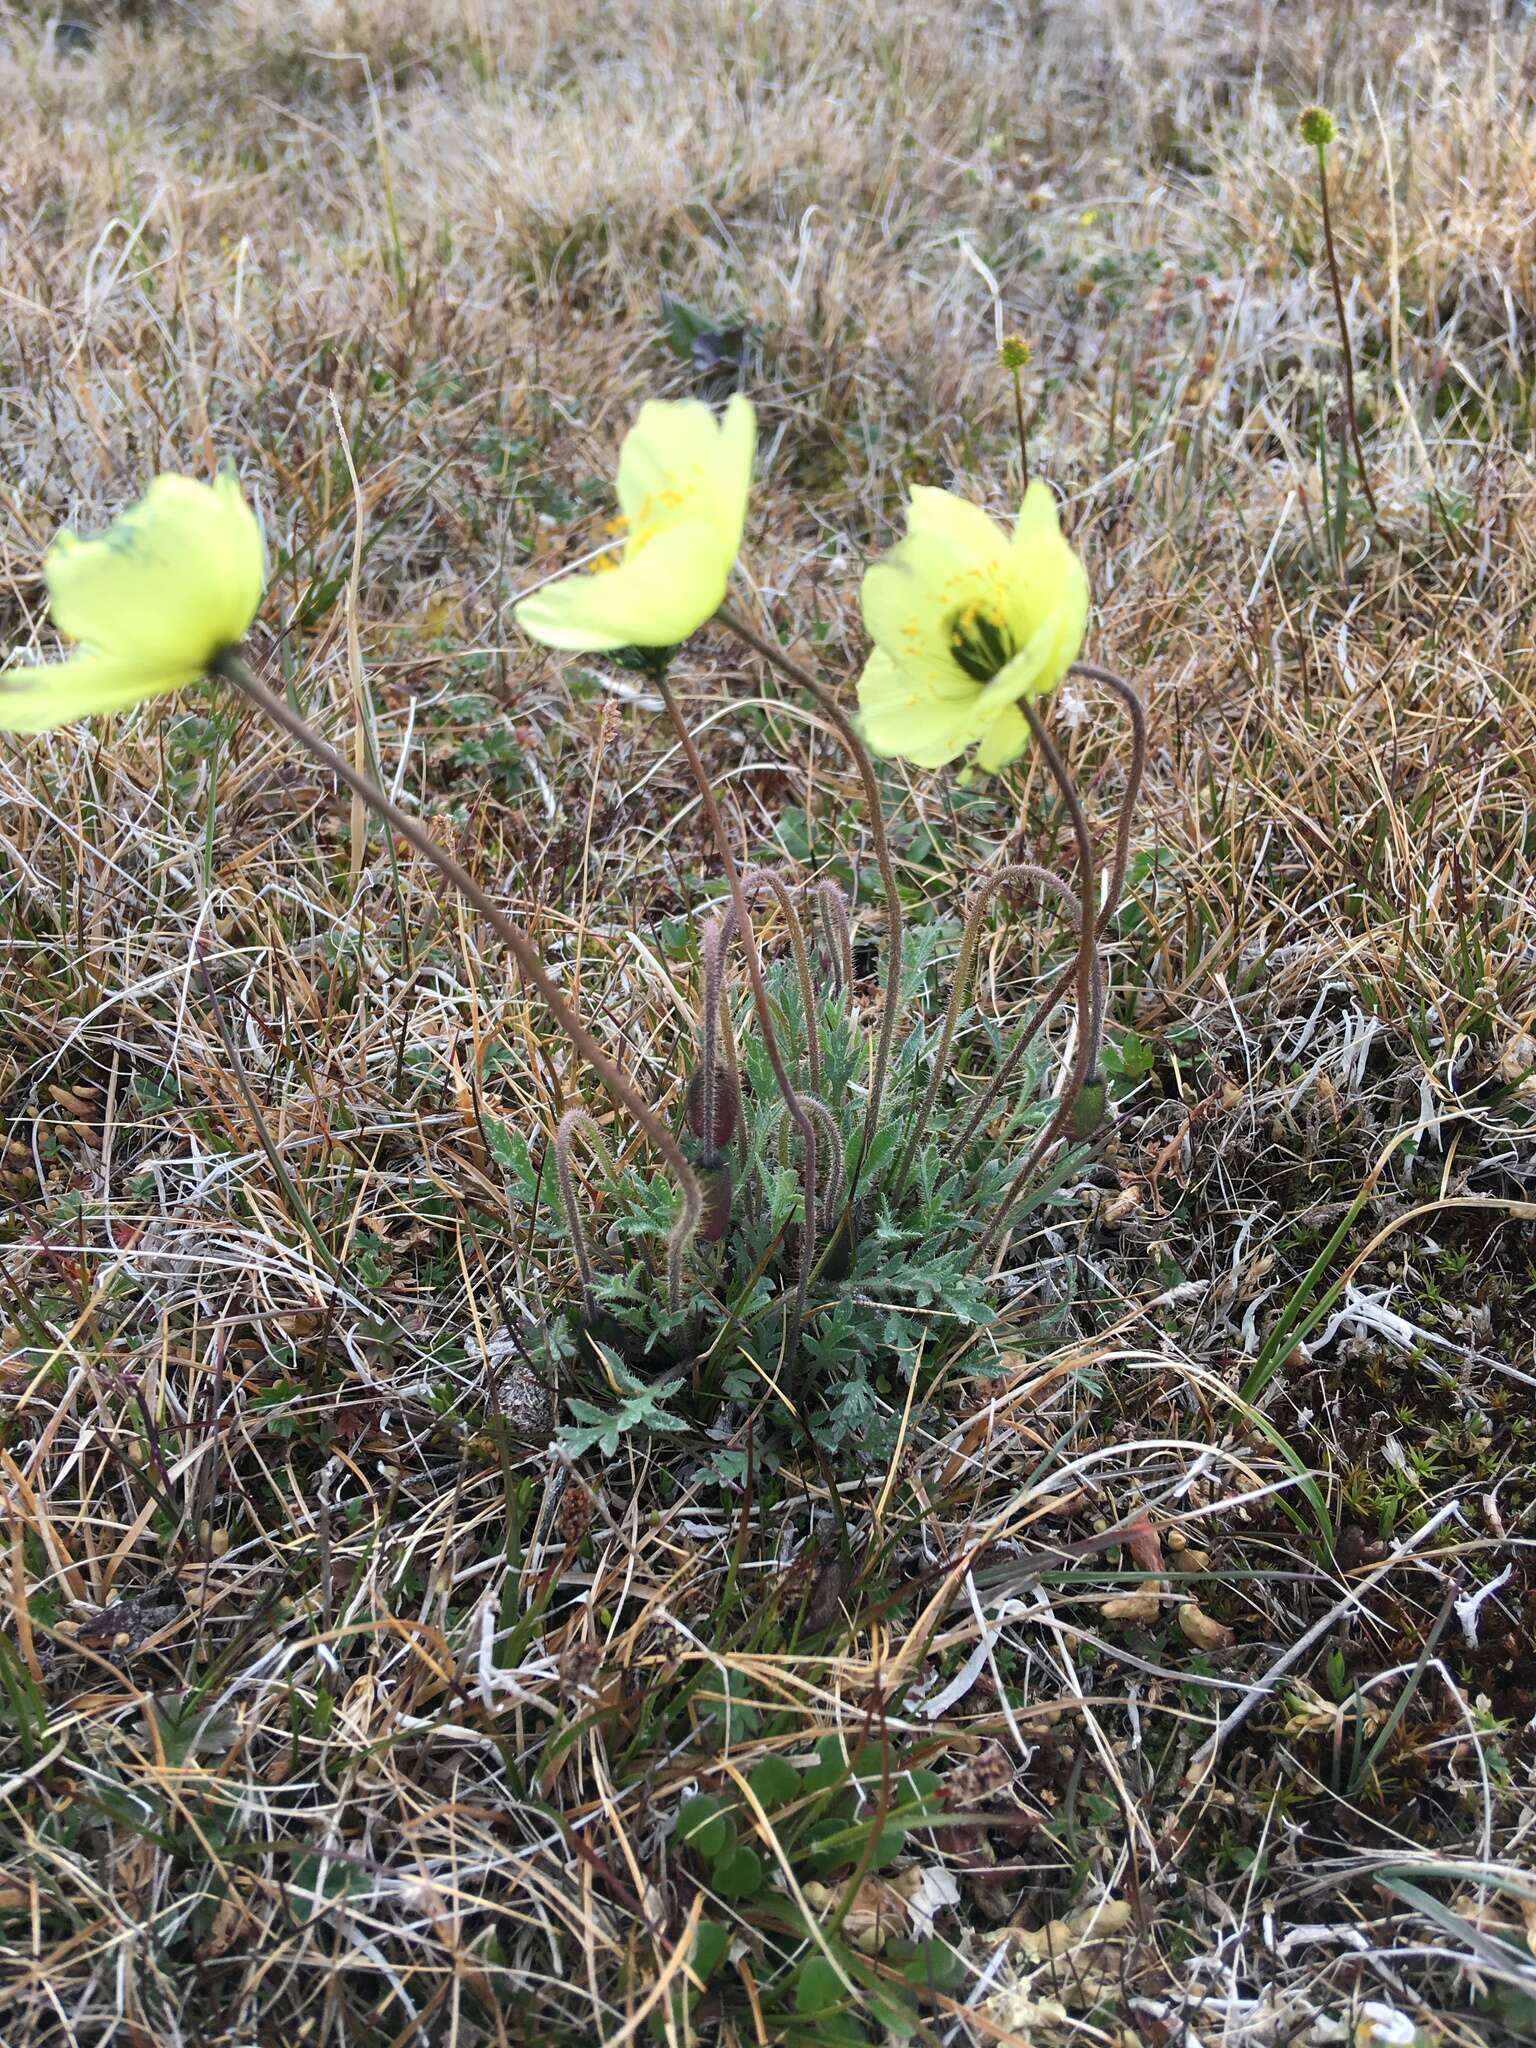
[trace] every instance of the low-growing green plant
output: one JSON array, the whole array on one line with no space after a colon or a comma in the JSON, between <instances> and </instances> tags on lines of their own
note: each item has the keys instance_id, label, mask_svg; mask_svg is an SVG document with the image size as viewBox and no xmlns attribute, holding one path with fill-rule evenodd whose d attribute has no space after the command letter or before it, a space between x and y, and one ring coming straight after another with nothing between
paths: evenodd
<instances>
[{"instance_id":1,"label":"low-growing green plant","mask_svg":"<svg viewBox=\"0 0 1536 2048\"><path fill-rule=\"evenodd\" d=\"M667 1164L672 1190L624 1163L587 1107L568 1109L552 1136L553 1186L575 1264L575 1304L550 1303L549 1349L567 1369L571 1450L612 1454L627 1435L684 1429L687 1404L768 1401L771 1427L790 1417L824 1450L881 1446L906 1390L994 1307L988 1271L1009 1234L1053 1192L1103 1117L1106 996L1099 947L1119 908L1146 743L1140 704L1127 683L1080 660L1089 588L1043 481L1028 481L1012 538L957 493L915 487L906 537L866 571L861 597L874 648L859 679L857 724L816 677L725 601L746 518L755 443L753 408L737 393L718 418L699 400L644 406L620 453L616 538L588 573L560 576L518 601L519 624L554 649L605 654L651 682L696 783L725 886L694 919L701 999L681 1133L641 1095L547 969L531 938L420 822L253 674L239 648L264 594L261 534L237 481L164 477L102 538L59 537L46 562L56 621L83 646L65 663L0 675L0 727L26 731L133 704L213 675L300 743L386 826L398 910L397 842L405 844L487 921L570 1043ZM882 972L872 1001L856 982L853 908L834 878L741 859L670 677L681 644L713 620L811 701L847 751L859 781L882 889ZM955 926L930 902L910 917L892 855L872 753L939 768L971 753L988 773L1033 749L1055 787L1076 847L1073 881L1031 862L1007 862L983 877ZM1072 776L1038 708L1068 673L1112 690L1130 718L1131 749L1113 852L1103 872ZM1006 1047L972 1010L974 962L991 917L1020 891L1050 907L1066 943L1053 983ZM1048 1029L1070 993L1072 1030L1054 1091L1045 1089ZM267 1147L293 1211L329 1265L332 1257L276 1149ZM766 956L756 920L766 904L786 952ZM238 1079L240 1058L206 973L206 991ZM735 1003L731 968L739 954L750 1002ZM500 1131L497 1155L518 1166L514 1134ZM585 1190L578 1183L578 1139L592 1156ZM608 1224L596 1251L589 1207Z\"/></svg>"},{"instance_id":2,"label":"low-growing green plant","mask_svg":"<svg viewBox=\"0 0 1536 2048\"><path fill-rule=\"evenodd\" d=\"M730 916L705 915L699 941L701 997L695 1063L686 1083L686 1143L704 1193L704 1220L688 1259L690 1287L673 1310L652 1250L669 1214L668 1195L635 1164L619 1165L593 1145L593 1173L578 1187L573 1150L585 1113L570 1112L555 1133L554 1209L576 1257L580 1296L573 1318L577 1377L582 1357L616 1391L615 1358L639 1374L687 1372L698 1392L750 1403L777 1388L806 1402L827 1450L855 1441L876 1455L888 1445L908 1382L957 1335L986 1322L997 1302L977 1249L1003 1210L1015 1226L1054 1197L1082 1149L1070 1136L1020 1190L1016 1169L1061 1116L1046 1088L1047 1059L1039 1032L1010 1046L972 1010L966 976L989 911L1021 880L1011 873L982 890L964 926L936 918L908 936L902 1021L886 1091L893 1107L865 1151L862 1088L871 1053L855 993L833 951L811 944L801 920L809 889L775 903L785 955L765 961L762 978L781 1051L799 1077L798 1100L816 1130L816 1185L808 1191L802 1150L748 1002L731 1005L724 967ZM977 1118L988 1075L966 1052L977 1041L996 1064L1009 1059L1013 1080ZM798 1358L787 1353L787 1324L809 1241L812 1264ZM957 951L947 1004L938 1016L922 1000ZM615 1243L605 1264L593 1260L594 1213Z\"/></svg>"},{"instance_id":3,"label":"low-growing green plant","mask_svg":"<svg viewBox=\"0 0 1536 2048\"><path fill-rule=\"evenodd\" d=\"M1028 862L1004 865L982 879L959 921L933 914L914 927L892 885L882 988L866 1005L853 977L852 908L834 881L788 867L735 870L733 896L709 901L695 918L699 1003L693 1062L683 1089L689 1157L704 1192L704 1220L692 1246L690 1290L662 1295L646 1253L668 1211L634 1166L619 1172L602 1153L595 1182L578 1192L572 1170L572 1141L587 1120L568 1116L556 1135L554 1189L580 1273L579 1332L646 1372L686 1366L698 1394L798 1404L829 1452L855 1440L877 1455L887 1448L909 1383L997 1307L985 1268L1005 1237L1056 1195L1103 1116L1107 1093L1098 1062L1106 1009L1098 944L1118 909L1145 741L1139 702L1120 680L1083 664L1078 672L1115 690L1132 723L1133 758L1099 915L1084 929L1080 895L1055 872ZM1003 1044L972 1006L973 973L982 938L1019 898L1053 910L1067 958L1010 1042ZM1074 986L1081 1001L1066 1078L1049 1093L1046 1031ZM732 854L702 765L669 688L665 698L695 769L724 861ZM618 1247L605 1272L593 1266L585 1217L595 1196ZM877 845L885 846L876 774L853 728L846 734L876 805ZM1086 843L1088 834L1066 765L1050 746L1059 784ZM750 984L745 1005L731 1002L733 941L739 941ZM763 959L771 934L783 950Z\"/></svg>"},{"instance_id":4,"label":"low-growing green plant","mask_svg":"<svg viewBox=\"0 0 1536 2048\"><path fill-rule=\"evenodd\" d=\"M856 2043L912 2037L918 2030L917 1991L948 1986L956 1973L956 1958L942 1938L911 1936L898 1886L882 1878L924 1832L947 1818L937 1773L897 1761L871 1740L846 1749L840 1737L829 1733L806 1758L771 1752L747 1774L720 1772L720 1789L701 1790L682 1801L671 1836L680 1885L703 1900L694 1931L690 1981L679 1982L668 2013L654 2016L652 2032L663 2039L668 2018L678 2027L704 2001L750 2015L745 1973L729 1969L733 1946L745 1945L755 2003L777 2041Z\"/></svg>"}]
</instances>

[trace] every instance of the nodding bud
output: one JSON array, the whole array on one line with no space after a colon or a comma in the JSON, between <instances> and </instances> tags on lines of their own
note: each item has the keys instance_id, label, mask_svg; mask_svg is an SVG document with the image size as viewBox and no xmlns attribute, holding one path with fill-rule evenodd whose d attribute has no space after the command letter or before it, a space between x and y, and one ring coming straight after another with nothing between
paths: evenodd
<instances>
[{"instance_id":1,"label":"nodding bud","mask_svg":"<svg viewBox=\"0 0 1536 2048\"><path fill-rule=\"evenodd\" d=\"M690 1131L704 1149L707 1159L712 1159L720 1148L731 1143L735 1135L739 1114L739 1089L735 1075L727 1068L717 1065L714 1072L713 1107L712 1116L708 1104L707 1074L703 1069L695 1069L688 1081L686 1095L686 1119Z\"/></svg>"},{"instance_id":2,"label":"nodding bud","mask_svg":"<svg viewBox=\"0 0 1536 2048\"><path fill-rule=\"evenodd\" d=\"M722 1162L712 1166L699 1168L698 1173L703 1199L703 1214L698 1233L699 1238L706 1242L720 1242L730 1229L733 1186L730 1167Z\"/></svg>"},{"instance_id":3,"label":"nodding bud","mask_svg":"<svg viewBox=\"0 0 1536 2048\"><path fill-rule=\"evenodd\" d=\"M1102 1076L1094 1074L1084 1083L1073 1106L1070 1128L1073 1139L1084 1140L1091 1137L1104 1118L1107 1100L1107 1088Z\"/></svg>"}]
</instances>

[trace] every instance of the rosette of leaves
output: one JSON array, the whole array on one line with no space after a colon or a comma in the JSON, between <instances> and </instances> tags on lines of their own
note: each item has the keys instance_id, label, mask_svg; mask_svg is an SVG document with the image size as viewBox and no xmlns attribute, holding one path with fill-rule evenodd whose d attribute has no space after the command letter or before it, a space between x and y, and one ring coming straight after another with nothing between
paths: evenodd
<instances>
[{"instance_id":1,"label":"rosette of leaves","mask_svg":"<svg viewBox=\"0 0 1536 2048\"><path fill-rule=\"evenodd\" d=\"M750 1008L733 1015L724 1000L723 946L712 923L701 934L703 980L722 995L713 1035L703 1026L682 1095L683 1140L705 1193L706 1225L694 1239L677 1308L670 1307L658 1257L671 1220L671 1188L633 1162L612 1158L581 1111L567 1114L555 1175L581 1288L574 1329L550 1325L570 1396L584 1405L566 1448L611 1454L619 1434L652 1435L652 1412L635 1383L665 1386L663 1431L673 1435L693 1396L702 1427L720 1413L720 1400L756 1403L784 1369L786 1322L809 1208L816 1233L797 1381L819 1444L829 1453L853 1444L876 1458L889 1450L911 1373L938 1371L968 1332L988 1322L997 1305L976 1251L1000 1205L1011 1200L1016 1222L1054 1201L1083 1155L1081 1138L1054 1153L1021 1196L1012 1185L1019 1161L1048 1132L1058 1106L1042 1088L1051 1055L1041 1036L1012 1044L968 1003L964 977L945 971L958 943L955 924L937 918L909 932L903 968L905 1025L894 1046L886 1100L893 1106L866 1145L863 1079L870 1051L854 985L830 964L844 956L836 911L806 970L795 945L764 965L783 1057L801 1078L818 1127L815 1192L807 1191L798 1143ZM588 1148L585 1186L577 1186L571 1144L581 1132ZM927 1013L923 995L942 987L952 999L940 1017ZM984 1096L1004 1062L1011 1070L990 1104ZM615 1427L596 1435L596 1410L608 1408ZM771 1407L763 1427L785 1426Z\"/></svg>"}]
</instances>

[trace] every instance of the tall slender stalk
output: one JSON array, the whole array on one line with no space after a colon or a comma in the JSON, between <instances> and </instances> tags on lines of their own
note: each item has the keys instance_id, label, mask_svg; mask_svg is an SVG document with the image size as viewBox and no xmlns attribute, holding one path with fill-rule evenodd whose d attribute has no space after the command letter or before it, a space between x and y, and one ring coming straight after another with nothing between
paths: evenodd
<instances>
[{"instance_id":1,"label":"tall slender stalk","mask_svg":"<svg viewBox=\"0 0 1536 2048\"><path fill-rule=\"evenodd\" d=\"M1026 698L1019 705L1030 727L1032 740L1046 763L1069 814L1077 844L1080 900L1085 907L1073 969L1076 987L1077 1039L1072 1070L1049 1123L1013 1176L977 1246L975 1257L985 1258L1005 1229L1009 1214L1037 1166L1069 1124L1079 1095L1095 1070L1098 1048L1095 1030L1098 921L1088 912L1095 899L1095 866L1092 842L1083 808L1068 768L1031 702Z\"/></svg>"},{"instance_id":2,"label":"tall slender stalk","mask_svg":"<svg viewBox=\"0 0 1536 2048\"><path fill-rule=\"evenodd\" d=\"M815 1258L817 1195L817 1145L815 1125L803 1107L779 1046L743 883L705 765L665 675L658 673L655 678L670 720L694 778L728 883L736 926L748 970L757 1018L774 1078L802 1141L805 1220L802 1228L796 1288L786 1342L786 1368L793 1383L808 1289Z\"/></svg>"},{"instance_id":3,"label":"tall slender stalk","mask_svg":"<svg viewBox=\"0 0 1536 2048\"><path fill-rule=\"evenodd\" d=\"M522 974L544 1001L561 1029L619 1104L630 1113L665 1160L683 1197L668 1239L668 1304L675 1313L681 1307L683 1261L702 1214L702 1195L697 1178L670 1131L625 1078L552 979L529 935L501 910L461 864L437 844L420 823L367 778L254 675L237 650L229 650L213 664L214 672L305 748L348 789L358 796L478 911L509 950Z\"/></svg>"},{"instance_id":4,"label":"tall slender stalk","mask_svg":"<svg viewBox=\"0 0 1536 2048\"><path fill-rule=\"evenodd\" d=\"M733 1138L739 1111L739 1089L734 1072L721 1061L721 1050L725 956L734 922L734 911L728 907L726 913L710 920L700 939L701 976L703 985L699 1032L699 1067L688 1089L688 1114L702 1152L701 1164L710 1168L718 1163L719 1148ZM722 1100L722 1080L727 1092ZM695 1088L697 1092L697 1112L695 1116Z\"/></svg>"},{"instance_id":5,"label":"tall slender stalk","mask_svg":"<svg viewBox=\"0 0 1536 2048\"><path fill-rule=\"evenodd\" d=\"M821 915L821 922L834 979L834 987L844 993L851 994L854 977L851 933L847 900L839 886L827 879L814 885L814 892Z\"/></svg>"},{"instance_id":6,"label":"tall slender stalk","mask_svg":"<svg viewBox=\"0 0 1536 2048\"><path fill-rule=\"evenodd\" d=\"M1027 427L1023 404L1022 373L1032 358L1032 347L1022 335L1015 333L1004 337L999 352L1000 365L1011 375L1014 399L1016 427L1021 459L1021 489L1027 491L1030 481L1027 441Z\"/></svg>"},{"instance_id":7,"label":"tall slender stalk","mask_svg":"<svg viewBox=\"0 0 1536 2048\"><path fill-rule=\"evenodd\" d=\"M1113 672L1093 663L1077 662L1069 672L1108 686L1119 699L1131 725L1132 755L1116 827L1115 844L1105 897L1097 922L1098 937L1102 940L1119 908L1129 861L1130 835L1147 759L1147 731L1145 710L1136 688ZM1074 955L1027 1020L970 1113L956 1145L961 1151L970 1143L1049 1016L1073 982L1077 969ZM1103 1038L1104 979L1100 960L1096 1004L1096 1037Z\"/></svg>"},{"instance_id":8,"label":"tall slender stalk","mask_svg":"<svg viewBox=\"0 0 1536 2048\"><path fill-rule=\"evenodd\" d=\"M821 1184L818 1193L820 1227L824 1232L833 1226L841 1202L844 1174L840 1134L836 1120L829 1106L820 1097L803 1092L798 1099L817 1126L821 1139L819 1172ZM786 1163L786 1144L792 1132L787 1110L780 1121L778 1140L780 1164Z\"/></svg>"},{"instance_id":9,"label":"tall slender stalk","mask_svg":"<svg viewBox=\"0 0 1536 2048\"><path fill-rule=\"evenodd\" d=\"M1115 845L1105 897L1097 923L1102 936L1118 910L1128 865L1130 839L1134 810L1140 794L1147 758L1147 725L1145 708L1136 687L1114 672L1097 664L1077 661L1068 672L1107 686L1118 698L1131 726L1132 754L1116 828Z\"/></svg>"},{"instance_id":10,"label":"tall slender stalk","mask_svg":"<svg viewBox=\"0 0 1536 2048\"><path fill-rule=\"evenodd\" d=\"M1316 149L1323 230L1330 281L1340 333L1341 361L1347 422L1361 485L1373 517L1380 517L1366 466L1359 429L1356 402L1353 357L1332 224L1326 157L1327 148L1334 135L1334 122L1324 109L1307 109L1302 118L1303 137ZM1308 121L1315 124L1309 133Z\"/></svg>"},{"instance_id":11,"label":"tall slender stalk","mask_svg":"<svg viewBox=\"0 0 1536 2048\"><path fill-rule=\"evenodd\" d=\"M860 1166L878 1128L900 1006L903 924L900 896L886 832L877 778L869 754L851 721L821 684L799 663L758 632L728 606L720 606L716 619L811 699L835 729L854 762L862 784L871 835L885 899L887 926L885 953L886 976L882 1012L859 1158Z\"/></svg>"}]
</instances>

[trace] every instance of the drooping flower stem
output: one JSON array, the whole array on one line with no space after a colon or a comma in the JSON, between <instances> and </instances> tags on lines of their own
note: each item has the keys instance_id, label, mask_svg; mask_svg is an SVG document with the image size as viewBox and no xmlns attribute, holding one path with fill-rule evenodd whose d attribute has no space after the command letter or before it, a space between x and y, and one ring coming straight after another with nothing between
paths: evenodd
<instances>
[{"instance_id":1,"label":"drooping flower stem","mask_svg":"<svg viewBox=\"0 0 1536 2048\"><path fill-rule=\"evenodd\" d=\"M670 1131L621 1073L550 976L531 938L426 830L256 678L237 650L228 650L212 664L213 671L299 743L405 841L483 917L510 952L522 974L540 996L577 1052L593 1069L616 1102L629 1112L666 1162L683 1198L668 1239L668 1295L672 1311L681 1308L683 1259L702 1217L702 1194L696 1176Z\"/></svg>"},{"instance_id":2,"label":"drooping flower stem","mask_svg":"<svg viewBox=\"0 0 1536 2048\"><path fill-rule=\"evenodd\" d=\"M743 871L741 878L744 893L750 895L764 888L773 894L785 919L800 996L807 1037L807 1063L811 1093L819 1097L822 1086L820 1047L814 986L804 928L792 895L782 875L775 869L764 866Z\"/></svg>"},{"instance_id":3,"label":"drooping flower stem","mask_svg":"<svg viewBox=\"0 0 1536 2048\"><path fill-rule=\"evenodd\" d=\"M814 892L821 914L821 922L836 991L851 996L854 977L851 933L847 900L839 886L827 879L815 884Z\"/></svg>"},{"instance_id":4,"label":"drooping flower stem","mask_svg":"<svg viewBox=\"0 0 1536 2048\"><path fill-rule=\"evenodd\" d=\"M877 1131L900 1006L903 922L900 896L886 832L877 778L868 752L850 720L815 677L726 606L720 606L715 618L800 690L804 691L833 726L854 762L863 787L870 832L885 899L887 921L884 998L859 1158L861 1163Z\"/></svg>"},{"instance_id":5,"label":"drooping flower stem","mask_svg":"<svg viewBox=\"0 0 1536 2048\"><path fill-rule=\"evenodd\" d=\"M734 1135L739 1108L734 1074L727 1072L721 1061L721 1031L725 960L734 916L729 912L709 920L700 939L702 993L699 1030L698 1107L695 1133L701 1145L701 1162L711 1168L718 1164L720 1147ZM721 1081L725 1081L728 1094L722 1100ZM692 1111L693 1083L690 1087L690 1115Z\"/></svg>"},{"instance_id":6,"label":"drooping flower stem","mask_svg":"<svg viewBox=\"0 0 1536 2048\"><path fill-rule=\"evenodd\" d=\"M728 885L736 928L746 962L759 1027L776 1083L801 1139L805 1215L801 1233L797 1280L786 1340L786 1369L792 1385L797 1371L799 1345L809 1283L815 1260L817 1194L816 1127L802 1105L779 1046L743 883L707 770L665 675L657 672L655 679L673 728L695 781Z\"/></svg>"},{"instance_id":7,"label":"drooping flower stem","mask_svg":"<svg viewBox=\"0 0 1536 2048\"><path fill-rule=\"evenodd\" d=\"M816 1125L822 1141L819 1169L822 1184L818 1194L820 1226L824 1232L834 1227L841 1202L844 1175L840 1132L830 1107L816 1095L802 1092L798 1100ZM786 1163L786 1148L793 1131L787 1110L780 1120L778 1136L778 1150L781 1164Z\"/></svg>"},{"instance_id":8,"label":"drooping flower stem","mask_svg":"<svg viewBox=\"0 0 1536 2048\"><path fill-rule=\"evenodd\" d=\"M1025 698L1020 707L1029 725L1032 741L1046 763L1070 817L1077 847L1079 896L1085 911L1079 921L1079 941L1073 966L1076 990L1077 1036L1073 1067L1050 1120L1013 1176L976 1248L976 1259L987 1256L1006 1229L1008 1217L1039 1164L1071 1122L1078 1097L1095 1072L1098 1050L1097 1017L1098 1006L1097 975L1098 920L1090 913L1096 895L1094 853L1086 817L1071 774L1032 702Z\"/></svg>"},{"instance_id":9,"label":"drooping flower stem","mask_svg":"<svg viewBox=\"0 0 1536 2048\"><path fill-rule=\"evenodd\" d=\"M1060 971L1056 979L1023 1025L971 1110L956 1142L956 1151L962 1153L973 1140L1047 1020L1071 987L1076 975L1076 952Z\"/></svg>"},{"instance_id":10,"label":"drooping flower stem","mask_svg":"<svg viewBox=\"0 0 1536 2048\"><path fill-rule=\"evenodd\" d=\"M1054 779L1071 820L1078 856L1078 896L1088 913L1082 920L1076 960L1076 991L1080 1018L1091 1020L1095 1011L1094 984L1098 929L1091 910L1096 898L1096 868L1092 840L1085 814L1073 778L1033 703L1026 698L1021 705L1034 743ZM1077 1086L1081 1086L1093 1069L1098 1049L1090 1030L1080 1030L1076 1064Z\"/></svg>"},{"instance_id":11,"label":"drooping flower stem","mask_svg":"<svg viewBox=\"0 0 1536 2048\"><path fill-rule=\"evenodd\" d=\"M1005 865L986 879L978 890L965 923L937 1051L933 1056L928 1084L890 1184L890 1198L894 1202L903 1190L942 1084L960 1014L968 1000L975 957L985 913L998 892L1009 885L1026 881L1035 883L1063 905L1079 930L1084 913L1080 899L1054 871L1028 862Z\"/></svg>"}]
</instances>

